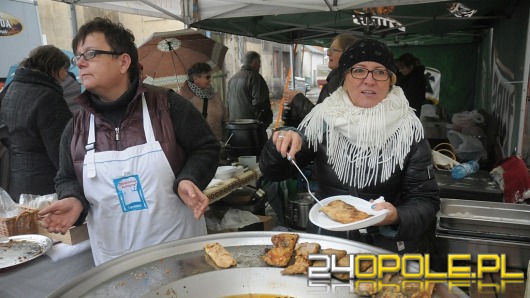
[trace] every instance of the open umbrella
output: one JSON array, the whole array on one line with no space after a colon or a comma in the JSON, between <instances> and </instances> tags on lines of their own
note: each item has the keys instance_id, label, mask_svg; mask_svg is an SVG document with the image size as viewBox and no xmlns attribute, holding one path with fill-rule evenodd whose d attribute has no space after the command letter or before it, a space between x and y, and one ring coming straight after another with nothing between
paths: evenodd
<instances>
[{"instance_id":1,"label":"open umbrella","mask_svg":"<svg viewBox=\"0 0 530 298\"><path fill-rule=\"evenodd\" d=\"M179 88L187 79L187 70L194 64L200 62L208 63L212 68L213 72L222 69L226 52L228 48L221 44L192 29L185 29L176 31L162 32L157 32L151 35L143 44L138 47L139 61L143 66L143 75L148 76L143 82L160 86L175 87Z\"/></svg>"}]
</instances>

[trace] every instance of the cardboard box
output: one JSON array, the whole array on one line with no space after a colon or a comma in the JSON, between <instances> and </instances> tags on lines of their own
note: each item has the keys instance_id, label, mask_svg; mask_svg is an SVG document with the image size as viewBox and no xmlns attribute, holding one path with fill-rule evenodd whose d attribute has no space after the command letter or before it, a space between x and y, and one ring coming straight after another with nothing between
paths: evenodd
<instances>
[{"instance_id":1,"label":"cardboard box","mask_svg":"<svg viewBox=\"0 0 530 298\"><path fill-rule=\"evenodd\" d=\"M273 218L270 216L255 215L260 218L261 222L248 225L241 228L236 228L226 229L219 231L207 230L208 234L224 233L228 232L249 231L268 231L272 230L273 226Z\"/></svg>"},{"instance_id":2,"label":"cardboard box","mask_svg":"<svg viewBox=\"0 0 530 298\"><path fill-rule=\"evenodd\" d=\"M87 225L85 222L82 226L77 226L70 228L68 232L63 235L59 233L58 234L49 232L45 229L38 225L38 234L46 236L50 238L55 241L60 241L70 245L74 245L83 241L89 239Z\"/></svg>"}]
</instances>

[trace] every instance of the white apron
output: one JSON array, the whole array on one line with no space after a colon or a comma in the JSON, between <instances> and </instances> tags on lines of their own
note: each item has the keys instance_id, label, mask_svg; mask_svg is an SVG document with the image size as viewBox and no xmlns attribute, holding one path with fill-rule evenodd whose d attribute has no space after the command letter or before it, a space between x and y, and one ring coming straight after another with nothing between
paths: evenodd
<instances>
[{"instance_id":1,"label":"white apron","mask_svg":"<svg viewBox=\"0 0 530 298\"><path fill-rule=\"evenodd\" d=\"M172 191L175 177L170 165L159 143L155 139L145 98L142 94L143 123L146 140L146 144L134 146L121 151L94 152L95 135L94 116L90 117L89 133L83 169L83 184L86 197L90 204L90 210L87 219L91 245L95 266L127 253L149 246L173 240L206 235L206 227L204 219L196 220L191 209Z\"/></svg>"}]
</instances>

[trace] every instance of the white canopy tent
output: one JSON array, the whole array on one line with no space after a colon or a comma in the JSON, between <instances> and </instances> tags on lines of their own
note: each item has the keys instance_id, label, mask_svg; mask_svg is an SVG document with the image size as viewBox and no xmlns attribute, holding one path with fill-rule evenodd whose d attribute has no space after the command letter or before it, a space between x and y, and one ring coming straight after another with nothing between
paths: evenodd
<instances>
[{"instance_id":1,"label":"white canopy tent","mask_svg":"<svg viewBox=\"0 0 530 298\"><path fill-rule=\"evenodd\" d=\"M181 21L188 25L197 21L209 19L243 17L286 14L334 11L375 7L438 2L445 2L440 0L317 0L216 0L132 0L53 0L59 2L92 7L134 14L156 17L174 19Z\"/></svg>"}]
</instances>

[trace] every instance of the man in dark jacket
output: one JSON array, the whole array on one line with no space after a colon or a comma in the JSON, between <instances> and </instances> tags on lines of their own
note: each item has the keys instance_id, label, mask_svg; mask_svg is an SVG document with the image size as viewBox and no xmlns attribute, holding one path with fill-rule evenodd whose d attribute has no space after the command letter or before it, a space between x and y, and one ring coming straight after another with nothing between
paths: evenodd
<instances>
[{"instance_id":1,"label":"man in dark jacket","mask_svg":"<svg viewBox=\"0 0 530 298\"><path fill-rule=\"evenodd\" d=\"M269 89L266 82L259 72L261 65L260 55L253 51L245 53L244 64L239 71L229 80L227 90L226 104L231 121L239 119L256 119L262 123L262 129L261 134L264 139L262 142L263 145L267 138L266 130L272 122L273 113L271 107L269 95Z\"/></svg>"},{"instance_id":2,"label":"man in dark jacket","mask_svg":"<svg viewBox=\"0 0 530 298\"><path fill-rule=\"evenodd\" d=\"M425 96L426 89L425 68L421 63L419 59L409 53L405 53L398 58L396 62L399 71L397 75L397 81L396 85L401 87L411 107L415 110L415 114L420 118L421 106L426 103Z\"/></svg>"}]
</instances>

